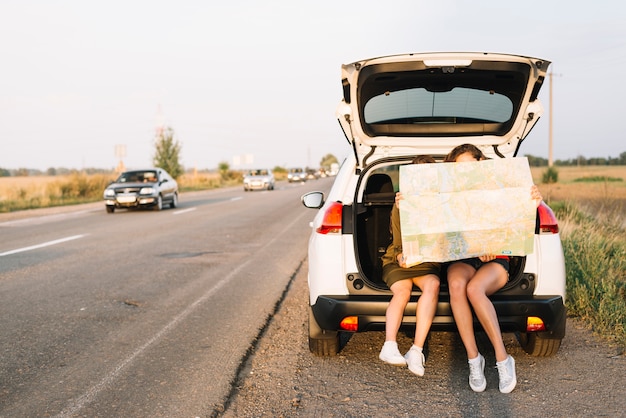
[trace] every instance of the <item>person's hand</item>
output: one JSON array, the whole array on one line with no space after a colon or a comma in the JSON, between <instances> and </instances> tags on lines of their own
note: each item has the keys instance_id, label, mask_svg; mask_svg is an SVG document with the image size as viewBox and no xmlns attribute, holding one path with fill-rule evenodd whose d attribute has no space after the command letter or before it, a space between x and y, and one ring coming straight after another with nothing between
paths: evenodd
<instances>
[{"instance_id":1,"label":"person's hand","mask_svg":"<svg viewBox=\"0 0 626 418\"><path fill-rule=\"evenodd\" d=\"M496 255L488 254L489 255L484 255L477 257L484 263L494 260L495 258L496 260Z\"/></svg>"},{"instance_id":2,"label":"person's hand","mask_svg":"<svg viewBox=\"0 0 626 418\"><path fill-rule=\"evenodd\" d=\"M543 199L542 200L542 196L537 186L533 184L533 185L531 188L531 199L535 201L537 207L538 207Z\"/></svg>"},{"instance_id":3,"label":"person's hand","mask_svg":"<svg viewBox=\"0 0 626 418\"><path fill-rule=\"evenodd\" d=\"M405 268L407 268L406 261L406 259L403 253L399 253L397 256L397 261L400 267Z\"/></svg>"},{"instance_id":4,"label":"person's hand","mask_svg":"<svg viewBox=\"0 0 626 418\"><path fill-rule=\"evenodd\" d=\"M397 192L395 196L395 203L399 210L399 203L403 198L403 196L401 192Z\"/></svg>"}]
</instances>

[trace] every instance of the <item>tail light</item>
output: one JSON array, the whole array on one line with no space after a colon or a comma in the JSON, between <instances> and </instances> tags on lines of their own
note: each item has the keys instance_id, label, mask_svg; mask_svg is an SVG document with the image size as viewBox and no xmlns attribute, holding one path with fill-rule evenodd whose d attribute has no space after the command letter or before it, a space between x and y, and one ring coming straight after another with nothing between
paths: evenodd
<instances>
[{"instance_id":1,"label":"tail light","mask_svg":"<svg viewBox=\"0 0 626 418\"><path fill-rule=\"evenodd\" d=\"M546 329L545 325L542 319L538 317L528 317L527 320L527 332L530 332L545 331Z\"/></svg>"},{"instance_id":2,"label":"tail light","mask_svg":"<svg viewBox=\"0 0 626 418\"><path fill-rule=\"evenodd\" d=\"M342 215L343 205L338 202L332 202L327 208L324 213L321 225L317 228L317 232L321 234L336 233L341 233L342 229Z\"/></svg>"},{"instance_id":3,"label":"tail light","mask_svg":"<svg viewBox=\"0 0 626 418\"><path fill-rule=\"evenodd\" d=\"M356 332L358 329L358 317L356 316L352 316L348 317L345 317L340 323L340 328L344 330L349 331Z\"/></svg>"},{"instance_id":4,"label":"tail light","mask_svg":"<svg viewBox=\"0 0 626 418\"><path fill-rule=\"evenodd\" d=\"M555 234L559 232L558 223L554 213L549 206L542 201L538 207L539 225L539 234Z\"/></svg>"}]
</instances>

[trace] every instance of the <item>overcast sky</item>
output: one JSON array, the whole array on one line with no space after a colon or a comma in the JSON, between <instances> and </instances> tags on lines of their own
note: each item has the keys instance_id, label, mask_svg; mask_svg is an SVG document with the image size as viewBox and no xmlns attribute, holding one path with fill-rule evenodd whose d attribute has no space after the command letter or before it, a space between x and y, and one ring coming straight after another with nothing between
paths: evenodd
<instances>
[{"instance_id":1,"label":"overcast sky","mask_svg":"<svg viewBox=\"0 0 626 418\"><path fill-rule=\"evenodd\" d=\"M129 169L151 165L156 127L161 124L171 127L182 146L182 163L186 168L213 169L223 160L235 167L236 157L252 156L252 166L317 166L323 155L331 153L341 159L350 150L333 113L341 97L340 64L377 56L413 52L444 51L505 52L552 60L554 159L618 156L626 150L624 135L626 85L623 74L626 63L626 3L610 0L586 1L416 0L398 1L342 0L291 1L129 0L88 1L84 0L0 0L0 168L112 168L117 165L116 144L125 146L124 162ZM540 96L547 111L522 146L522 153L548 158L549 119L548 115L549 87L545 85Z\"/></svg>"}]
</instances>

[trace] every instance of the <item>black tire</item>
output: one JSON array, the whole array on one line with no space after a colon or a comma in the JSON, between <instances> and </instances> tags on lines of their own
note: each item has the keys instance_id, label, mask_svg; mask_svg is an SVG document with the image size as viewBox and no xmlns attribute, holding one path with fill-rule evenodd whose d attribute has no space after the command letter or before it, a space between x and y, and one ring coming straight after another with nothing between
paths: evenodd
<instances>
[{"instance_id":1,"label":"black tire","mask_svg":"<svg viewBox=\"0 0 626 418\"><path fill-rule=\"evenodd\" d=\"M154 210L157 211L161 211L163 208L163 200L161 195L160 194L157 198L157 202L154 207Z\"/></svg>"},{"instance_id":2,"label":"black tire","mask_svg":"<svg viewBox=\"0 0 626 418\"><path fill-rule=\"evenodd\" d=\"M178 197L177 193L174 193L172 200L170 204L170 208L174 209L175 208L178 206Z\"/></svg>"},{"instance_id":3,"label":"black tire","mask_svg":"<svg viewBox=\"0 0 626 418\"><path fill-rule=\"evenodd\" d=\"M340 333L337 331L324 330L320 328L313 314L310 305L309 307L309 348L312 353L318 356L335 356L340 350Z\"/></svg>"},{"instance_id":4,"label":"black tire","mask_svg":"<svg viewBox=\"0 0 626 418\"><path fill-rule=\"evenodd\" d=\"M106 208L107 213L114 213L115 209L115 208L116 207L107 205Z\"/></svg>"},{"instance_id":5,"label":"black tire","mask_svg":"<svg viewBox=\"0 0 626 418\"><path fill-rule=\"evenodd\" d=\"M538 357L547 357L555 355L559 350L562 340L553 338L544 338L537 333L521 333L517 336L523 350L530 355Z\"/></svg>"}]
</instances>

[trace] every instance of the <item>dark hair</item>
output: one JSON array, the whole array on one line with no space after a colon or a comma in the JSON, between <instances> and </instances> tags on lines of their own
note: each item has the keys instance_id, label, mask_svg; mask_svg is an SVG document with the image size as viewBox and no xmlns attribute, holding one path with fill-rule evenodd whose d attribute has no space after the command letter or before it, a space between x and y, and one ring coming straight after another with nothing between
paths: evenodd
<instances>
[{"instance_id":1,"label":"dark hair","mask_svg":"<svg viewBox=\"0 0 626 418\"><path fill-rule=\"evenodd\" d=\"M454 162L461 155L465 153L469 153L478 161L487 159L483 152L479 148L472 144L463 144L458 146L451 150L449 154L445 157L444 162Z\"/></svg>"},{"instance_id":2,"label":"dark hair","mask_svg":"<svg viewBox=\"0 0 626 418\"><path fill-rule=\"evenodd\" d=\"M414 157L412 161L413 164L432 163L436 163L436 161L432 156L428 155L419 155L415 157Z\"/></svg>"}]
</instances>

